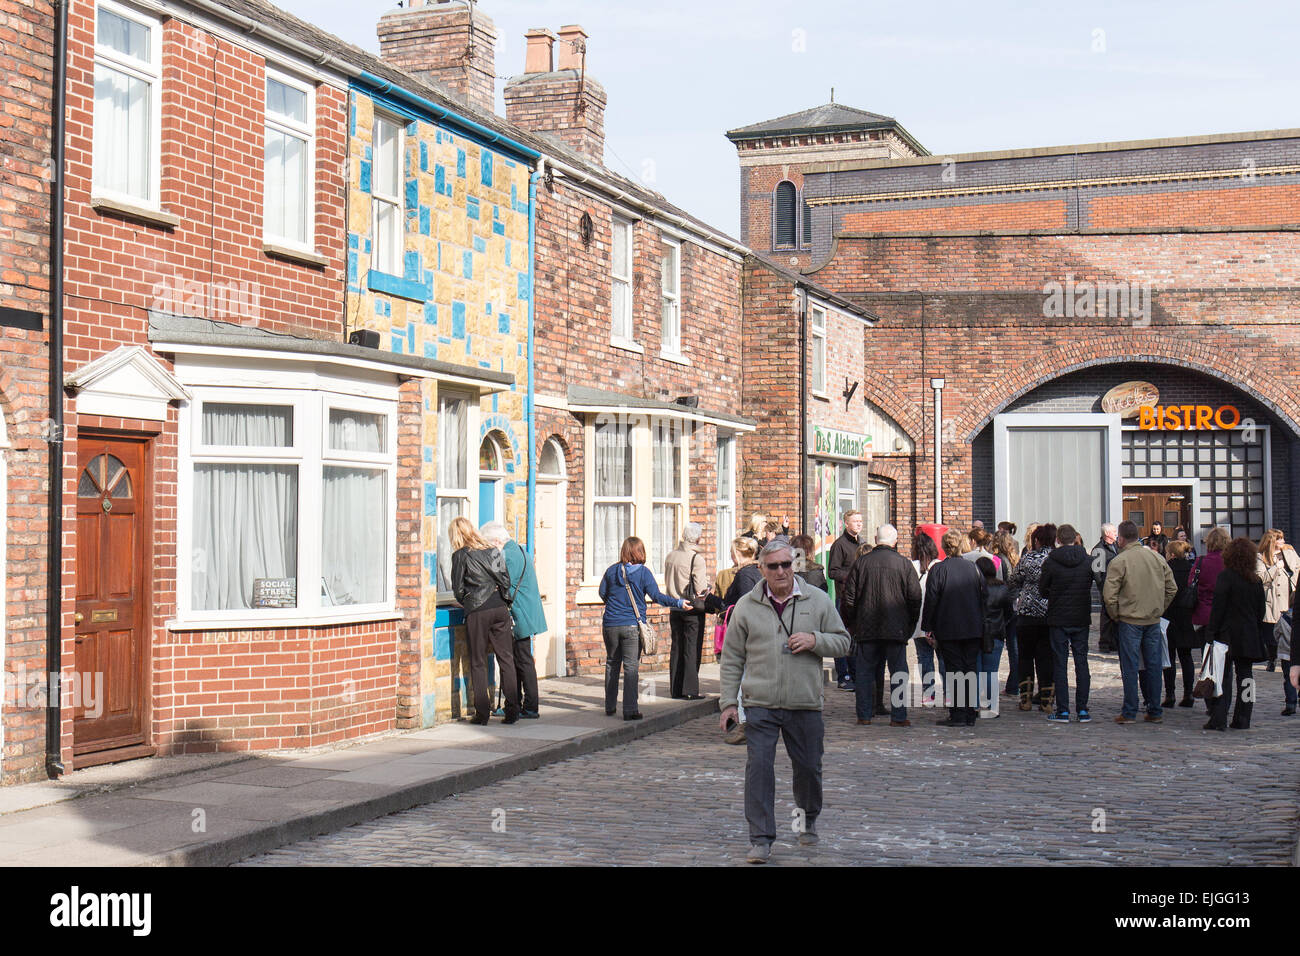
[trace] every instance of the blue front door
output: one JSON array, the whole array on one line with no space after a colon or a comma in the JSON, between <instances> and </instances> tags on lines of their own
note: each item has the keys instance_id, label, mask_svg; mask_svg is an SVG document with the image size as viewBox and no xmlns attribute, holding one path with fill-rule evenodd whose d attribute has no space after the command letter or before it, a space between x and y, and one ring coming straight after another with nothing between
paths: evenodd
<instances>
[{"instance_id":1,"label":"blue front door","mask_svg":"<svg viewBox=\"0 0 1300 956\"><path fill-rule=\"evenodd\" d=\"M478 523L480 527L488 522L495 520L499 517L496 513L496 490L497 480L480 480L479 509L479 519Z\"/></svg>"}]
</instances>

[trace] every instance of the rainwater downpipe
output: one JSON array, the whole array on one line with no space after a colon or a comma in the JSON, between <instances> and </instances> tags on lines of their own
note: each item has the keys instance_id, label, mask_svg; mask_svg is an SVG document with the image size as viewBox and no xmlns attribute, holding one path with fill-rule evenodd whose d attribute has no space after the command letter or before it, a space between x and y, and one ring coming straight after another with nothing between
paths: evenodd
<instances>
[{"instance_id":1,"label":"rainwater downpipe","mask_svg":"<svg viewBox=\"0 0 1300 956\"><path fill-rule=\"evenodd\" d=\"M934 490L935 512L934 523L943 525L942 502L942 453L943 449L942 428L942 390L945 384L945 379L941 377L930 378L930 385L934 392Z\"/></svg>"},{"instance_id":2,"label":"rainwater downpipe","mask_svg":"<svg viewBox=\"0 0 1300 956\"><path fill-rule=\"evenodd\" d=\"M535 309L537 184L545 174L546 158L542 156L529 180L529 264L527 286L528 295L527 314L527 381L524 412L528 455L527 503L528 531L526 546L527 553L535 558L536 510L536 469L537 465L534 376L535 372ZM561 660L565 659L561 648Z\"/></svg>"},{"instance_id":3,"label":"rainwater downpipe","mask_svg":"<svg viewBox=\"0 0 1300 956\"><path fill-rule=\"evenodd\" d=\"M66 68L69 0L54 0L56 19L53 86L51 158L52 162L50 255L49 362L49 401L51 421L48 451L47 608L47 646L46 650L47 700L46 771L52 779L65 773L61 750L62 541L63 435L64 422L63 399L63 339L64 199Z\"/></svg>"}]
</instances>

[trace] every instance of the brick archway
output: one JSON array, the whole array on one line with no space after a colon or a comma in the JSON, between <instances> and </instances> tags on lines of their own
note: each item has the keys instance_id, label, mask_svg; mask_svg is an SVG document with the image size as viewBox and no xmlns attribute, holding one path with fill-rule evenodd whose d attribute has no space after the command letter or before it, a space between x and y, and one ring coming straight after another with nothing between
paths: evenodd
<instances>
[{"instance_id":1,"label":"brick archway","mask_svg":"<svg viewBox=\"0 0 1300 956\"><path fill-rule=\"evenodd\" d=\"M1074 372L1099 365L1118 363L1146 363L1191 370L1219 380L1251 397L1270 411L1290 430L1293 437L1300 437L1300 405L1287 394L1280 402L1262 393L1248 382L1254 377L1252 371L1241 364L1234 356L1216 353L1201 345L1180 346L1177 342L1158 343L1154 348L1148 339L1139 346L1127 336L1102 343L1088 343L1086 357L1084 345L1076 343L1061 347L1009 374L987 393L987 401L978 408L968 409L953 422L953 434L961 435L966 443L974 441L996 416L1016 400L1045 384Z\"/></svg>"},{"instance_id":2,"label":"brick archway","mask_svg":"<svg viewBox=\"0 0 1300 956\"><path fill-rule=\"evenodd\" d=\"M883 375L863 369L863 383L864 397L895 421L903 430L915 445L919 446L924 432L925 422L923 410L918 404L900 393L898 383Z\"/></svg>"}]
</instances>

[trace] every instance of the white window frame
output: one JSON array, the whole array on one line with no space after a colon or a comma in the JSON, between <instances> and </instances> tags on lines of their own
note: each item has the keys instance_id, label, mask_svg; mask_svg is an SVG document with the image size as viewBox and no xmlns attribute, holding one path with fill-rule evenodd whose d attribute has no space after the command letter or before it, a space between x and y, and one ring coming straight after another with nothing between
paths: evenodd
<instances>
[{"instance_id":1,"label":"white window frame","mask_svg":"<svg viewBox=\"0 0 1300 956\"><path fill-rule=\"evenodd\" d=\"M401 277L404 273L405 231L404 203L401 192L405 169L405 122L394 116L376 110L372 127L372 159L371 186L372 247L371 268L378 272ZM396 126L397 178L398 193L389 195L377 192L378 181L379 141L377 131L380 121ZM380 202L395 207L394 223L394 235L390 236L397 260L395 268L390 268L394 263L380 261L380 247L379 218L377 206Z\"/></svg>"},{"instance_id":2,"label":"white window frame","mask_svg":"<svg viewBox=\"0 0 1300 956\"><path fill-rule=\"evenodd\" d=\"M662 241L666 250L661 262L661 357L670 361L685 362L682 352L682 333L681 284L682 244L677 240L666 238ZM673 292L668 290L666 281L671 276Z\"/></svg>"},{"instance_id":3,"label":"white window frame","mask_svg":"<svg viewBox=\"0 0 1300 956\"><path fill-rule=\"evenodd\" d=\"M94 64L91 75L91 105L92 123L97 106L94 94L95 75L101 66L149 83L150 140L147 151L149 187L147 196L140 196L115 190L98 184L103 168L102 152L94 146L102 143L103 130L94 130L92 142L92 199L108 199L161 212L161 139L162 59L163 32L160 20L110 0L97 0L92 35L94 42ZM150 57L148 61L135 59L98 43L98 21L101 8L150 29Z\"/></svg>"},{"instance_id":4,"label":"white window frame","mask_svg":"<svg viewBox=\"0 0 1300 956\"><path fill-rule=\"evenodd\" d=\"M196 465L254 463L297 465L298 471L297 608L212 610L192 608L191 560L177 562L177 619L168 625L179 630L223 627L264 629L381 619L396 615L396 445L397 407L395 389L392 400L371 398L325 387L309 388L301 377L286 379L293 387L227 387L211 385L189 385L193 399L181 412L179 426L178 499L178 555L192 556ZM323 468L329 465L358 465L385 471L387 531L384 601L367 604L333 606L322 603L319 586L303 586L302 582L323 582L322 541ZM293 445L281 448L220 447L202 445L202 413L205 402L293 407ZM330 408L385 415L385 454L331 451L328 446L328 424Z\"/></svg>"},{"instance_id":5,"label":"white window frame","mask_svg":"<svg viewBox=\"0 0 1300 956\"><path fill-rule=\"evenodd\" d=\"M265 84L275 82L304 93L306 97L306 123L302 124L282 114L272 114L268 105L264 110L264 131L276 131L304 141L306 150L305 191L303 206L305 240L300 240L277 234L268 227L268 197L265 193L266 169L263 176L264 190L263 217L265 241L287 246L309 252L314 252L315 188L315 85L268 66L265 73Z\"/></svg>"},{"instance_id":6,"label":"white window frame","mask_svg":"<svg viewBox=\"0 0 1300 956\"><path fill-rule=\"evenodd\" d=\"M650 537L644 538L647 546L647 563L658 578L663 572L663 560L675 546L684 526L684 517L687 513L686 486L686 463L684 452L686 441L686 423L678 418L652 418L649 429L651 459ZM653 486L653 468L658 444L666 429L668 436L676 438L675 447L678 494L674 496L655 496ZM654 554L654 510L659 507L670 507L674 510L673 532L659 554Z\"/></svg>"},{"instance_id":7,"label":"white window frame","mask_svg":"<svg viewBox=\"0 0 1300 956\"><path fill-rule=\"evenodd\" d=\"M827 398L827 309L811 303L808 308L808 317L810 352L810 390L816 397Z\"/></svg>"},{"instance_id":8,"label":"white window frame","mask_svg":"<svg viewBox=\"0 0 1300 956\"><path fill-rule=\"evenodd\" d=\"M635 257L634 245L635 237L634 221L615 215L611 224L611 262L610 266L611 286L610 311L611 321L611 346L643 353L643 348L636 342L634 322L635 310L633 298L634 285L633 276ZM614 235L619 229L626 230L626 261L619 263L614 253L616 246ZM616 314L616 300L615 289L621 286L627 290L624 299L625 307L622 315Z\"/></svg>"},{"instance_id":9,"label":"white window frame","mask_svg":"<svg viewBox=\"0 0 1300 956\"><path fill-rule=\"evenodd\" d=\"M836 467L837 503L839 516L842 523L842 517L847 510L861 510L858 493L858 464L842 461L835 461ZM851 491L846 493L841 482L842 469L848 469L851 477L850 482Z\"/></svg>"},{"instance_id":10,"label":"white window frame","mask_svg":"<svg viewBox=\"0 0 1300 956\"><path fill-rule=\"evenodd\" d=\"M479 394L473 391L438 387L438 461L434 472L436 480L441 474L441 458L444 444L441 440L442 409L445 401L463 400L468 404L465 420L466 442L466 488L447 488L438 480L436 492L438 513L435 519L434 546L436 553L440 540L442 499L455 498L465 502L465 510L461 513L478 527L479 488L480 475L479 451L483 439L473 440L479 434L480 422L480 411ZM437 604L456 604L455 597L452 591L438 588L436 567L434 585L437 590ZM444 555L436 554L434 560L440 562ZM449 567L450 555L446 555Z\"/></svg>"},{"instance_id":11,"label":"white window frame","mask_svg":"<svg viewBox=\"0 0 1300 956\"><path fill-rule=\"evenodd\" d=\"M650 567L653 538L653 504L657 502L678 506L677 537L688 513L690 497L690 449L693 427L689 420L668 416L612 411L588 414L584 428L585 456L584 506L585 528L594 529L595 504L631 504L630 534L640 538L647 546L647 567ZM631 496L595 497L595 428L597 423L611 420L625 424L629 431L629 444L631 452L632 492ZM679 446L680 496L673 498L656 498L653 493L653 423L657 420L671 420L681 429ZM577 604L600 603L597 587L606 567L596 561L594 530L584 534L583 547L584 580L575 598ZM651 567L658 581L664 569Z\"/></svg>"},{"instance_id":12,"label":"white window frame","mask_svg":"<svg viewBox=\"0 0 1300 956\"><path fill-rule=\"evenodd\" d=\"M730 544L737 533L737 519L735 499L736 485L736 455L738 444L738 435L719 432L716 445L718 492L715 497L716 554L717 561L716 568L720 569L731 566ZM730 477L727 486L730 492L726 495L722 494L722 477L724 468ZM728 509L730 516L730 527L724 527L722 516L723 509Z\"/></svg>"}]
</instances>

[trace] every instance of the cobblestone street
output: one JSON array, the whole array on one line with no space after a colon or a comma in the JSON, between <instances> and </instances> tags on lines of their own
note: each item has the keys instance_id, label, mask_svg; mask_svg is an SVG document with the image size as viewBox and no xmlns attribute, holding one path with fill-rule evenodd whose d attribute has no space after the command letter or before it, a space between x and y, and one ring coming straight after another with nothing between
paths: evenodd
<instances>
[{"instance_id":1,"label":"cobblestone street","mask_svg":"<svg viewBox=\"0 0 1300 956\"><path fill-rule=\"evenodd\" d=\"M891 728L885 719L863 728L853 724L852 695L827 688L825 802L817 848L799 847L787 825L792 818L789 762L781 745L777 757L777 819L782 828L771 862L776 865L969 864L1287 865L1295 852L1300 768L1294 760L1298 718L1281 718L1281 677L1256 667L1260 693L1251 731L1203 732L1204 707L1167 709L1164 724L1115 725L1121 696L1117 659L1093 653L1092 724L1051 725L1040 712L1020 713L1011 698L1002 697L1002 717L957 730L935 726L941 711L910 709L911 728ZM722 745L714 716L618 747L559 763L487 787L245 860L240 865L741 865L748 847L742 801L745 748Z\"/></svg>"}]
</instances>

